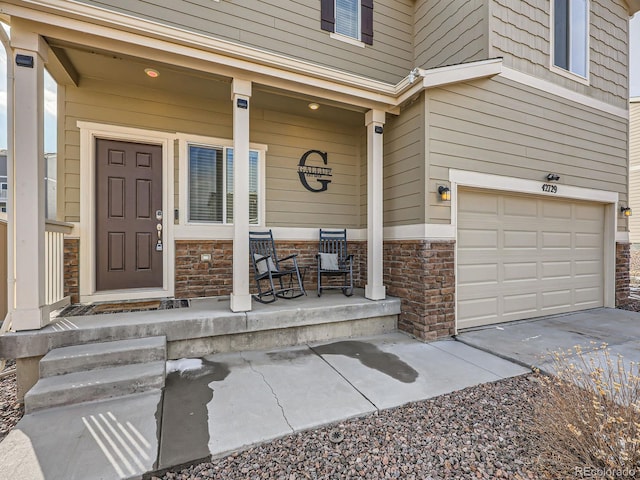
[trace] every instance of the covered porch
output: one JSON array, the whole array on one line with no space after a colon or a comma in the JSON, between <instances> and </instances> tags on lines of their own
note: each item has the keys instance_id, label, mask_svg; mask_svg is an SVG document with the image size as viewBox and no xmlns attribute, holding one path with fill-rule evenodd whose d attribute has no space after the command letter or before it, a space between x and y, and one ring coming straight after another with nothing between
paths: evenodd
<instances>
[{"instance_id":1,"label":"covered porch","mask_svg":"<svg viewBox=\"0 0 640 480\"><path fill-rule=\"evenodd\" d=\"M170 53L166 42L145 47L95 33L90 35L62 27L62 20L53 17L49 23L35 22L12 16L11 54L33 60L33 69L16 63L12 99L30 103L27 108L11 108L15 139L10 164L14 188L10 203L9 262L11 271L9 317L14 331L40 330L51 322L50 312L68 302L88 303L156 298L187 298L229 295L225 308L236 313L252 311L248 231L272 229L280 249L299 252L312 267L318 228L346 228L355 253L359 254L356 282L367 300L384 300L382 239L383 181L383 128L387 111L394 109L394 97L335 87L325 79L305 78L290 71L285 80L280 70L257 72L237 66L237 60L190 48L188 56ZM41 158L42 138L42 75L46 67L59 84L58 101L58 219L48 224L44 220ZM157 169L149 179L132 172L116 173L131 146L136 166ZM322 153L308 159L306 167L325 168L324 190L316 175L305 176L301 158L311 150ZM136 219L144 218L147 224L108 227L115 217L125 217L132 202ZM313 291L314 275L309 272L307 287ZM146 270L144 280L128 281ZM203 180L203 171L217 180ZM129 193L127 183L136 184Z\"/></svg>"}]
</instances>

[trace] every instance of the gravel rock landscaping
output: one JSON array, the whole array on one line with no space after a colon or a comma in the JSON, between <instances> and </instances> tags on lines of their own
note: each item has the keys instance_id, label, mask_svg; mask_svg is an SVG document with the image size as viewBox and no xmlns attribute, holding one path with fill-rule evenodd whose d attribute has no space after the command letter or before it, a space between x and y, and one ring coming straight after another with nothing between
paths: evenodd
<instances>
[{"instance_id":1,"label":"gravel rock landscaping","mask_svg":"<svg viewBox=\"0 0 640 480\"><path fill-rule=\"evenodd\" d=\"M201 463L182 470L166 472L162 477L150 477L155 480L238 479L332 479L355 478L379 479L390 478L415 479L530 479L553 478L543 476L535 454L535 439L529 434L533 411L532 404L542 387L533 374L469 388L428 400L414 403L361 418L354 419L335 425L292 435L210 462ZM337 429L345 438L341 443L332 443L329 438Z\"/></svg>"},{"instance_id":2,"label":"gravel rock landscaping","mask_svg":"<svg viewBox=\"0 0 640 480\"><path fill-rule=\"evenodd\" d=\"M4 369L0 374L0 442L4 439L9 432L17 423L23 415L23 408L17 400L16 387L15 361L8 361Z\"/></svg>"}]
</instances>

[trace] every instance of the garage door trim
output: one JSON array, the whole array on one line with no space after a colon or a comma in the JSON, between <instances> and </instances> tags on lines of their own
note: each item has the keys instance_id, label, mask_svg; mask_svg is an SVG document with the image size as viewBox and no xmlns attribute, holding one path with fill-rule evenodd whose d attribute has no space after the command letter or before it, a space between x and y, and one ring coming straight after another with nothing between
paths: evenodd
<instances>
[{"instance_id":1,"label":"garage door trim","mask_svg":"<svg viewBox=\"0 0 640 480\"><path fill-rule=\"evenodd\" d=\"M458 188L473 188L494 190L501 194L515 193L535 195L537 197L553 197L564 200L579 200L604 204L604 229L603 276L604 290L603 294L605 307L615 307L615 251L617 223L617 214L619 194L615 192L563 185L561 180L556 183L558 190L555 194L543 192L542 186L547 182L450 169L449 174L452 195L451 206L451 222L455 229L456 241L455 264L455 272L458 273ZM456 278L456 333L458 328L457 314L458 310L458 282Z\"/></svg>"}]
</instances>

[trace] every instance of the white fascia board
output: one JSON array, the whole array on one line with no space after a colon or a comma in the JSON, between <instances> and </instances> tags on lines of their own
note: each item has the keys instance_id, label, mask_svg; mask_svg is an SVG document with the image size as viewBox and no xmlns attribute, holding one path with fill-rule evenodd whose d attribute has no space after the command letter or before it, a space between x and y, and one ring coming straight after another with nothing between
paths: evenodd
<instances>
[{"instance_id":1,"label":"white fascia board","mask_svg":"<svg viewBox=\"0 0 640 480\"><path fill-rule=\"evenodd\" d=\"M417 79L412 85L407 77L397 84L398 92L397 105L400 105L416 94L426 89L433 88L455 83L470 81L493 76L500 74L503 69L503 61L502 58L483 60L460 64L429 69L417 69L418 74Z\"/></svg>"},{"instance_id":2,"label":"white fascia board","mask_svg":"<svg viewBox=\"0 0 640 480\"><path fill-rule=\"evenodd\" d=\"M420 70L420 75L423 77L422 84L424 88L432 88L454 83L457 83L495 76L502 72L503 64L502 58L491 59L448 66L425 70Z\"/></svg>"},{"instance_id":3,"label":"white fascia board","mask_svg":"<svg viewBox=\"0 0 640 480\"><path fill-rule=\"evenodd\" d=\"M276 67L281 75L282 70L295 72L336 83L335 81L383 96L374 100L382 102L389 101L385 96L395 97L397 88L393 85L302 60L221 39L211 37L186 30L99 7L68 0L10 0L0 7L0 13L16 16L46 24L51 24L111 38L114 30L141 35L149 39L163 40L175 44L193 47L202 50L221 54L220 63L254 72L257 64ZM51 14L63 18L66 22L55 21ZM68 23L74 20L82 25ZM127 38L117 38L126 41ZM101 27L109 29L104 31Z\"/></svg>"},{"instance_id":4,"label":"white fascia board","mask_svg":"<svg viewBox=\"0 0 640 480\"><path fill-rule=\"evenodd\" d=\"M201 34L106 9L69 0L11 0L0 6L0 12L54 27L91 34L104 38L206 61L229 68L251 72L253 77L262 76L277 79L278 83L290 82L341 94L352 99L356 105L374 108L373 103L385 106L391 112L419 90L485 77L501 73L502 59L485 60L427 70L417 69L417 80L410 84L408 75L395 85L371 79L324 66Z\"/></svg>"}]
</instances>

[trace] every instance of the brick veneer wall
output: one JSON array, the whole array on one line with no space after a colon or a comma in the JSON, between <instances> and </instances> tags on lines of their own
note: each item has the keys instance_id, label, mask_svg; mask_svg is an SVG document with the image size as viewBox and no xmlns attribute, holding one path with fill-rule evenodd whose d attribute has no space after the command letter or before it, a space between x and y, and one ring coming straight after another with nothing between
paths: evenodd
<instances>
[{"instance_id":1,"label":"brick veneer wall","mask_svg":"<svg viewBox=\"0 0 640 480\"><path fill-rule=\"evenodd\" d=\"M222 241L216 240L208 241L194 240L176 241L176 275L175 294L176 298L189 298L207 296L229 295L232 290L232 241L228 240ZM298 266L306 267L306 271L304 285L309 294L314 294L317 286L317 265L315 256L317 252L318 245L317 241L275 241L279 257L284 257L297 252ZM356 260L354 264L354 285L359 288L363 287L366 280L366 242L355 242L349 242L349 252L354 254ZM200 257L202 253L209 253L213 256L211 262L201 262ZM341 280L327 278L327 283ZM251 287L255 290L252 280Z\"/></svg>"},{"instance_id":2,"label":"brick veneer wall","mask_svg":"<svg viewBox=\"0 0 640 480\"><path fill-rule=\"evenodd\" d=\"M426 341L453 335L455 326L455 298L454 241L429 241L417 240L412 241L385 241L384 246L384 281L388 294L402 298L402 308L398 328ZM176 251L175 298L187 298L226 295L232 292L232 241L228 240L181 240L175 242ZM314 295L317 284L316 258L317 241L276 241L278 252L281 257L297 252L299 265L306 267L305 287L310 295ZM70 295L73 303L79 302L79 239L65 239L64 248L65 280L65 295ZM619 297L627 299L629 291L629 245L618 244L616 287ZM354 270L354 286L363 289L366 283L367 245L365 241L349 241L349 251L355 255ZM212 262L201 262L200 257L204 253L212 254Z\"/></svg>"},{"instance_id":3,"label":"brick veneer wall","mask_svg":"<svg viewBox=\"0 0 640 480\"><path fill-rule=\"evenodd\" d=\"M79 239L68 238L64 240L64 296L71 296L71 303L79 303Z\"/></svg>"},{"instance_id":4,"label":"brick veneer wall","mask_svg":"<svg viewBox=\"0 0 640 480\"><path fill-rule=\"evenodd\" d=\"M629 287L630 283L630 249L631 245L628 243L616 243L616 276L615 280L616 300L616 306L620 306L628 303L629 299L630 291Z\"/></svg>"},{"instance_id":5,"label":"brick veneer wall","mask_svg":"<svg viewBox=\"0 0 640 480\"><path fill-rule=\"evenodd\" d=\"M440 241L416 240L414 241L385 241L384 246L384 281L389 295L400 297L402 301L401 313L399 319L399 328L423 340L432 340L453 335L455 331L455 241Z\"/></svg>"}]
</instances>

